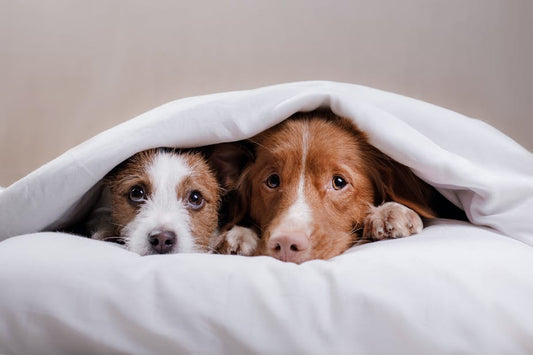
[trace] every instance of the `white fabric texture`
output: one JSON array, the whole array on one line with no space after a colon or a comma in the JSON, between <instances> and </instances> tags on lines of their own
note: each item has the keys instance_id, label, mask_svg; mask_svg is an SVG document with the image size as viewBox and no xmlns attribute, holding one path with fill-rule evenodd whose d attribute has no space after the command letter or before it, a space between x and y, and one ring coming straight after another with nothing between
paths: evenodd
<instances>
[{"instance_id":1,"label":"white fabric texture","mask_svg":"<svg viewBox=\"0 0 533 355\"><path fill-rule=\"evenodd\" d=\"M66 354L83 353L112 354L473 354L531 354L533 350L533 311L531 305L533 290L533 249L522 243L485 229L459 222L442 222L413 237L363 245L329 261L311 261L298 266L267 257L247 257L201 254L181 254L141 257L108 243L56 233L43 233L12 238L0 244L0 277L3 287L0 296L0 354Z\"/></svg>"},{"instance_id":2,"label":"white fabric texture","mask_svg":"<svg viewBox=\"0 0 533 355\"><path fill-rule=\"evenodd\" d=\"M189 147L248 138L281 121L297 111L314 109L320 106L330 106L337 114L351 118L369 135L371 143L393 158L410 167L423 179L438 188L445 196L465 209L473 223L490 226L508 235L533 245L533 239L528 218L533 207L533 155L506 136L484 123L439 107L401 96L361 86L328 82L300 82L244 91L189 98L168 103L100 134L76 147L10 186L0 194L0 224L2 228L0 238L39 231L54 224L71 211L87 191L113 167L138 151L161 146Z\"/></svg>"},{"instance_id":3,"label":"white fabric texture","mask_svg":"<svg viewBox=\"0 0 533 355\"><path fill-rule=\"evenodd\" d=\"M0 248L0 352L9 354L90 352L95 353L265 353L317 354L330 353L419 353L522 354L533 353L533 228L530 220L533 209L533 155L503 134L480 121L417 100L361 86L329 82L304 82L184 99L169 103L97 135L0 192ZM300 266L265 257L252 258L195 254L140 257L110 244L55 232L31 234L44 230L52 230L79 216L98 189L93 188L110 169L138 151L159 146L189 147L245 139L265 130L298 111L313 109L328 105L337 114L353 119L375 146L413 171L466 211L472 224L440 221L414 237L359 246L330 261L311 261Z\"/></svg>"}]
</instances>

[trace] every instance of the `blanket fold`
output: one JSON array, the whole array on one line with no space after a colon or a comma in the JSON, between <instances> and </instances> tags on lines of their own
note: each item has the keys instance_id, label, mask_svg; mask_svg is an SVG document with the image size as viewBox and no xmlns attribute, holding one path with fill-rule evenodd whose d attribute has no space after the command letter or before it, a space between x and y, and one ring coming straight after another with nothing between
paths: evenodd
<instances>
[{"instance_id":1,"label":"blanket fold","mask_svg":"<svg viewBox=\"0 0 533 355\"><path fill-rule=\"evenodd\" d=\"M392 158L409 167L421 178L434 186L446 197L465 210L472 223L491 227L508 236L533 246L533 229L529 221L533 205L533 155L511 139L485 123L439 107L403 96L352 84L318 81L283 84L251 90L210 95L177 100L161 106L106 131L73 148L0 192L0 240L18 235L52 229L79 218L98 192L98 182L114 166L139 151L160 146L189 147L246 139L282 121L294 113L329 106L336 114L350 118L368 135L370 142Z\"/></svg>"}]
</instances>

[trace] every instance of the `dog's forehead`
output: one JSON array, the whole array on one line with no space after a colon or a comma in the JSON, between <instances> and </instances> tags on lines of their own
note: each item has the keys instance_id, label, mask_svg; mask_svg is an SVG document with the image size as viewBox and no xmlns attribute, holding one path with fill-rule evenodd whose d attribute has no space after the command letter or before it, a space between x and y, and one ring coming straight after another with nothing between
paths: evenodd
<instances>
[{"instance_id":1,"label":"dog's forehead","mask_svg":"<svg viewBox=\"0 0 533 355\"><path fill-rule=\"evenodd\" d=\"M156 152L147 169L147 172L151 180L155 183L159 182L167 184L171 184L175 185L182 181L187 177L191 175L194 169L193 168L186 156L178 154L163 152Z\"/></svg>"},{"instance_id":2,"label":"dog's forehead","mask_svg":"<svg viewBox=\"0 0 533 355\"><path fill-rule=\"evenodd\" d=\"M347 120L338 122L321 119L293 120L289 119L281 124L259 135L256 141L258 144L257 151L258 155L270 156L283 164L286 163L292 164L292 157L296 158L305 153L310 160L317 158L325 162L332 162L341 159L346 159L351 160L359 154L360 143L365 140L364 135L355 128L349 124Z\"/></svg>"}]
</instances>

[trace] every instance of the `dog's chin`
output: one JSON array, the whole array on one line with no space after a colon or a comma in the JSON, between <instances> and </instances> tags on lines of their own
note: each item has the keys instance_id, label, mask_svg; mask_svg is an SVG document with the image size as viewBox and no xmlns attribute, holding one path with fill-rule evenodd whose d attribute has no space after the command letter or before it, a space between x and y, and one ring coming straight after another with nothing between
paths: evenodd
<instances>
[{"instance_id":1,"label":"dog's chin","mask_svg":"<svg viewBox=\"0 0 533 355\"><path fill-rule=\"evenodd\" d=\"M312 250L307 251L300 254L296 256L294 256L288 259L275 254L266 248L260 248L258 253L257 254L257 255L261 255L268 256L274 258L283 262L287 262L297 264L301 264L308 261L315 259L317 258L312 256Z\"/></svg>"},{"instance_id":2,"label":"dog's chin","mask_svg":"<svg viewBox=\"0 0 533 355\"><path fill-rule=\"evenodd\" d=\"M264 234L257 254L262 255L269 256L285 262L289 262L297 264L301 264L313 260L328 260L343 253L353 246L357 236L351 231L347 233L342 231L338 231L325 233L318 231L311 238L310 247L306 250L301 252L297 255L292 256L289 261L284 259L267 248L269 236L269 231Z\"/></svg>"},{"instance_id":3,"label":"dog's chin","mask_svg":"<svg viewBox=\"0 0 533 355\"><path fill-rule=\"evenodd\" d=\"M125 249L129 251L141 255L139 256L160 255L172 254L185 253L199 253L206 252L205 248L201 247L194 241L192 237L187 238L187 236L179 238L177 243L172 249L165 253L161 254L154 250L153 249L147 239L144 241L138 240L142 238L133 238L129 236L123 235L122 237L125 243L124 244Z\"/></svg>"},{"instance_id":4,"label":"dog's chin","mask_svg":"<svg viewBox=\"0 0 533 355\"><path fill-rule=\"evenodd\" d=\"M147 245L144 250L143 252L137 252L133 250L131 250L129 251L135 252L141 256L160 255L168 255L175 254L179 253L178 248L175 247L170 250L167 252L163 253L159 253L151 248L150 245Z\"/></svg>"},{"instance_id":5,"label":"dog's chin","mask_svg":"<svg viewBox=\"0 0 533 355\"><path fill-rule=\"evenodd\" d=\"M132 239L128 237L124 237L126 250L141 255L139 256L143 256L157 254L155 251L153 251L148 243L144 243L147 245L143 245L138 243L132 243Z\"/></svg>"},{"instance_id":6,"label":"dog's chin","mask_svg":"<svg viewBox=\"0 0 533 355\"><path fill-rule=\"evenodd\" d=\"M178 241L178 245L177 245L168 252L161 254L153 250L149 244L146 245L143 251L139 252L138 252L134 250L130 250L130 251L135 252L142 256L157 255L177 254L188 253L203 253L207 252L207 248L203 248L196 244L191 245L185 248L180 248L179 243Z\"/></svg>"},{"instance_id":7,"label":"dog's chin","mask_svg":"<svg viewBox=\"0 0 533 355\"><path fill-rule=\"evenodd\" d=\"M310 252L291 259L289 260L285 260L270 253L267 253L263 254L277 259L284 262L288 262L300 265L306 262L314 260L326 260L331 258L332 257L336 256L337 255L325 256L317 255L313 255L313 251L310 251Z\"/></svg>"}]
</instances>

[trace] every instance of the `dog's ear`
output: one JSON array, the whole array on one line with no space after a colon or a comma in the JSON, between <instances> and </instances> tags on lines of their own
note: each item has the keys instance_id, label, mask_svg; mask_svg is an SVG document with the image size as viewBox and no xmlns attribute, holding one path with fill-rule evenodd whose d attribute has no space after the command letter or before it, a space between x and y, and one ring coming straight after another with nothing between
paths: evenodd
<instances>
[{"instance_id":1,"label":"dog's ear","mask_svg":"<svg viewBox=\"0 0 533 355\"><path fill-rule=\"evenodd\" d=\"M209 163L216 173L217 179L224 190L230 191L235 189L239 180L240 176L244 169L253 159L253 153L250 146L245 142L235 142L231 143L223 143L210 146L206 148L205 152Z\"/></svg>"},{"instance_id":2,"label":"dog's ear","mask_svg":"<svg viewBox=\"0 0 533 355\"><path fill-rule=\"evenodd\" d=\"M220 210L220 218L219 223L223 230L230 228L236 224L246 223L247 218L250 194L247 180L246 167L254 160L253 146L246 141L239 141L241 142L225 143L205 147L204 152L210 165L215 172L220 185L224 192L222 198L222 207Z\"/></svg>"},{"instance_id":3,"label":"dog's ear","mask_svg":"<svg viewBox=\"0 0 533 355\"><path fill-rule=\"evenodd\" d=\"M226 227L222 229L228 229L237 224L242 226L249 227L253 224L249 217L249 213L251 198L251 187L248 176L248 169L245 169L241 175L234 188L226 193L222 200L222 206L220 220L222 226Z\"/></svg>"},{"instance_id":4,"label":"dog's ear","mask_svg":"<svg viewBox=\"0 0 533 355\"><path fill-rule=\"evenodd\" d=\"M430 218L435 218L436 214L434 210L431 206L431 200L437 192L429 185L416 176L409 168L395 161L378 150L374 147L370 147L369 158L367 165L369 167L370 177L374 185L375 195L375 204L378 205L384 202L393 201L409 207L423 217Z\"/></svg>"},{"instance_id":5,"label":"dog's ear","mask_svg":"<svg viewBox=\"0 0 533 355\"><path fill-rule=\"evenodd\" d=\"M373 185L374 189L374 205L378 206L385 202L393 201L409 207L420 215L427 218L435 218L437 215L432 207L431 202L435 194L439 194L436 190L416 176L409 168L399 163L392 159L368 142L368 138L364 132L360 131L354 123L349 120L341 118L337 118L337 123L345 129L353 134L357 141L360 155L364 162L365 170Z\"/></svg>"},{"instance_id":6,"label":"dog's ear","mask_svg":"<svg viewBox=\"0 0 533 355\"><path fill-rule=\"evenodd\" d=\"M393 162L394 167L390 172L389 183L386 183L385 190L390 200L397 202L410 208L423 217L430 218L436 218L437 216L434 210L430 205L432 198L436 192L433 188L416 176L410 169L405 166L395 162Z\"/></svg>"},{"instance_id":7,"label":"dog's ear","mask_svg":"<svg viewBox=\"0 0 533 355\"><path fill-rule=\"evenodd\" d=\"M423 217L428 218L447 218L467 221L468 219L464 211L460 208L456 206L442 195L432 186L426 183L419 178L407 167L395 161L378 150L372 147L373 151L371 155L370 170L370 177L374 185L375 195L375 206L387 201L392 201L397 202L410 208Z\"/></svg>"}]
</instances>

